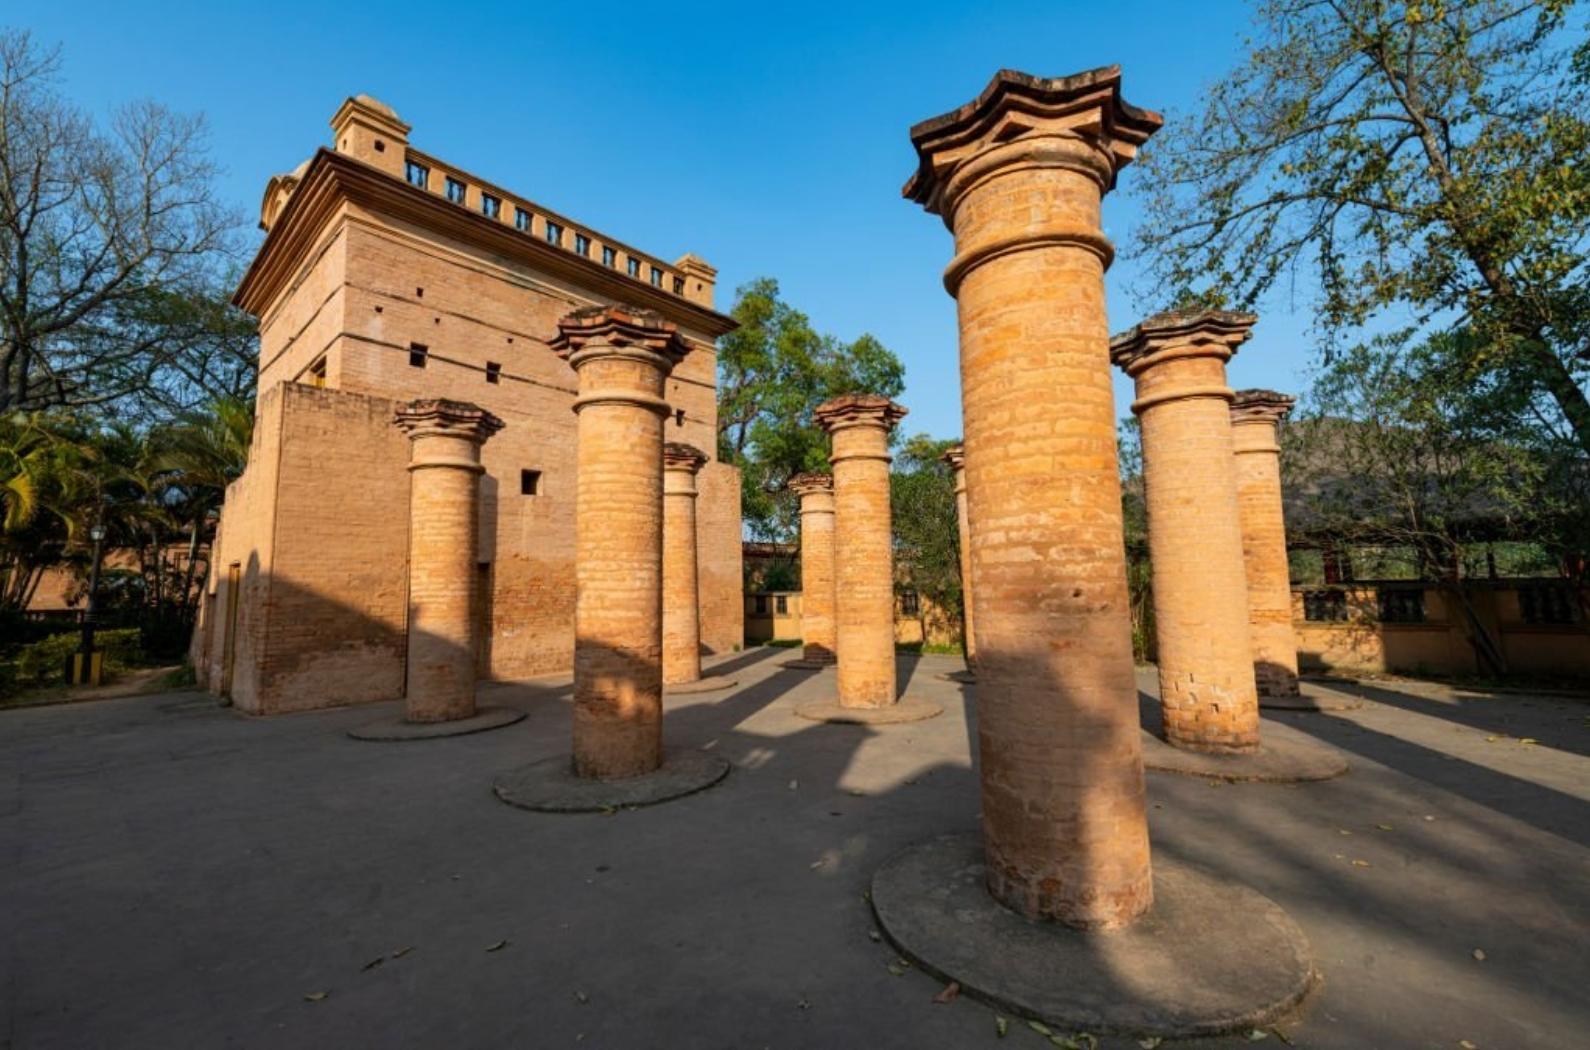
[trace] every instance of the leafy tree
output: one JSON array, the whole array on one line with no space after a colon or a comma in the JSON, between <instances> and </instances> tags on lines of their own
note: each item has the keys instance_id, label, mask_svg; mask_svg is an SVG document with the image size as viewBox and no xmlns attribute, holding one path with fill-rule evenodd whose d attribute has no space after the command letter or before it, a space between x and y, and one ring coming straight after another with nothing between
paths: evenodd
<instances>
[{"instance_id":1,"label":"leafy tree","mask_svg":"<svg viewBox=\"0 0 1590 1050\"><path fill-rule=\"evenodd\" d=\"M1127 578L1132 628L1134 657L1140 664L1155 658L1154 636L1155 624L1152 597L1152 574L1149 556L1147 510L1139 420L1132 415L1121 420L1118 429L1119 465L1122 487L1123 522L1125 537Z\"/></svg>"},{"instance_id":2,"label":"leafy tree","mask_svg":"<svg viewBox=\"0 0 1590 1050\"><path fill-rule=\"evenodd\" d=\"M1208 91L1203 113L1172 121L1145 150L1139 183L1149 206L1133 248L1168 290L1202 288L1230 305L1252 308L1267 291L1296 284L1318 291L1318 319L1328 340L1356 327L1413 325L1424 335L1461 328L1470 334L1453 365L1471 377L1483 373L1511 399L1557 412L1581 454L1590 451L1590 404L1584 388L1590 365L1590 223L1590 122L1590 44L1571 35L1568 20L1582 9L1566 0L1263 0L1258 12L1258 37L1245 62Z\"/></svg>"},{"instance_id":3,"label":"leafy tree","mask_svg":"<svg viewBox=\"0 0 1590 1050\"><path fill-rule=\"evenodd\" d=\"M102 128L57 92L58 52L38 46L26 32L0 30L0 412L129 402L138 411L168 401L184 406L217 392L236 393L247 373L228 352L247 329L220 292L239 217L213 195L214 166L206 152L203 119L174 113L150 101L125 106Z\"/></svg>"},{"instance_id":4,"label":"leafy tree","mask_svg":"<svg viewBox=\"0 0 1590 1050\"><path fill-rule=\"evenodd\" d=\"M959 529L952 469L940 458L957 441L936 439L920 433L904 441L895 454L890 478L893 539L897 588L913 589L922 600L918 606L924 621L924 638L929 637L925 618L934 608L957 624L964 639L963 597L961 588Z\"/></svg>"},{"instance_id":5,"label":"leafy tree","mask_svg":"<svg viewBox=\"0 0 1590 1050\"><path fill-rule=\"evenodd\" d=\"M848 343L817 332L806 315L781 300L776 279L762 277L740 288L730 314L741 326L719 341L719 458L740 468L742 475L742 517L752 537L785 542L794 538L796 505L783 486L794 473L828 468L828 438L813 420L813 410L825 400L845 393L866 392L896 398L903 388L904 368L896 356L867 333Z\"/></svg>"}]
</instances>

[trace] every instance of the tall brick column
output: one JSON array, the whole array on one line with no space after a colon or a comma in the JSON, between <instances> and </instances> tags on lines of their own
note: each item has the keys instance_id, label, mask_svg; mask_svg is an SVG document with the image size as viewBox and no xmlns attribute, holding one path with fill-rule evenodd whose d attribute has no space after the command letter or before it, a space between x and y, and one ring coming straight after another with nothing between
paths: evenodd
<instances>
[{"instance_id":1,"label":"tall brick column","mask_svg":"<svg viewBox=\"0 0 1590 1050\"><path fill-rule=\"evenodd\" d=\"M1161 1039L1246 1027L1294 1008L1316 979L1305 937L1278 906L1258 894L1165 857L1151 870L1144 802L1143 750L1132 656L1103 275L1112 251L1099 226L1101 199L1161 118L1123 103L1117 66L1050 80L1001 69L978 99L911 129L921 164L904 194L945 219L956 239L945 283L958 302L968 511L976 625L982 836L942 835L899 851L874 874L869 899L884 935L922 967L1060 1029L1124 1029ZM1134 926L1106 939L1079 931Z\"/></svg>"},{"instance_id":2,"label":"tall brick column","mask_svg":"<svg viewBox=\"0 0 1590 1050\"><path fill-rule=\"evenodd\" d=\"M1293 625L1289 564L1287 553L1277 432L1278 424L1290 413L1296 398L1271 391L1251 389L1236 392L1230 411L1235 459L1236 482L1248 592L1248 606L1256 684L1260 700L1293 698L1299 696L1297 650Z\"/></svg>"},{"instance_id":3,"label":"tall brick column","mask_svg":"<svg viewBox=\"0 0 1590 1050\"><path fill-rule=\"evenodd\" d=\"M1111 341L1112 359L1135 380L1137 399L1131 407L1140 419L1161 697L1166 741L1174 746L1202 752L1245 753L1259 749L1259 719L1248 618L1248 597L1229 414L1232 392L1226 382L1226 362L1250 334L1254 316L1217 311L1159 314Z\"/></svg>"},{"instance_id":4,"label":"tall brick column","mask_svg":"<svg viewBox=\"0 0 1590 1050\"><path fill-rule=\"evenodd\" d=\"M980 777L988 886L994 897L1017 912L1081 927L1116 928L1151 907L1152 891L1138 710L1131 645L1104 283L1113 250L1101 231L1101 198L1162 118L1121 100L1117 68L1053 80L1002 70L977 100L911 129L920 167L903 191L952 228L956 253L944 277L958 304L973 602L977 614Z\"/></svg>"},{"instance_id":5,"label":"tall brick column","mask_svg":"<svg viewBox=\"0 0 1590 1050\"><path fill-rule=\"evenodd\" d=\"M815 419L831 436L836 534L844 539L835 549L836 642L839 707L846 708L883 708L896 704L894 632L894 594L888 440L891 429L906 413L906 408L878 395L854 394L831 399L816 408Z\"/></svg>"},{"instance_id":6,"label":"tall brick column","mask_svg":"<svg viewBox=\"0 0 1590 1050\"><path fill-rule=\"evenodd\" d=\"M696 510L696 474L707 461L706 455L692 445L667 441L662 449L664 514L663 529L663 685L672 685L698 682L701 678Z\"/></svg>"},{"instance_id":7,"label":"tall brick column","mask_svg":"<svg viewBox=\"0 0 1590 1050\"><path fill-rule=\"evenodd\" d=\"M952 469L956 503L960 559L960 571L963 599L963 623L965 658L969 667L975 667L976 653L971 575L971 550L966 491L964 446L956 445L946 450L942 458Z\"/></svg>"},{"instance_id":8,"label":"tall brick column","mask_svg":"<svg viewBox=\"0 0 1590 1050\"><path fill-rule=\"evenodd\" d=\"M501 420L475 404L426 398L399 407L393 421L411 439L409 556L406 721L428 723L471 718L476 712L475 696L477 648L479 489L481 445L504 426Z\"/></svg>"},{"instance_id":9,"label":"tall brick column","mask_svg":"<svg viewBox=\"0 0 1590 1050\"><path fill-rule=\"evenodd\" d=\"M664 398L664 381L688 350L673 325L651 311L615 306L580 309L562 319L550 347L571 364L578 376L577 416L575 669L573 756L576 776L605 780L636 776L655 770L662 761L662 667L663 423L670 410Z\"/></svg>"},{"instance_id":10,"label":"tall brick column","mask_svg":"<svg viewBox=\"0 0 1590 1050\"><path fill-rule=\"evenodd\" d=\"M801 617L804 661L815 665L834 663L836 656L835 617L835 501L833 476L825 473L802 473L790 479L788 487L800 497Z\"/></svg>"}]
</instances>

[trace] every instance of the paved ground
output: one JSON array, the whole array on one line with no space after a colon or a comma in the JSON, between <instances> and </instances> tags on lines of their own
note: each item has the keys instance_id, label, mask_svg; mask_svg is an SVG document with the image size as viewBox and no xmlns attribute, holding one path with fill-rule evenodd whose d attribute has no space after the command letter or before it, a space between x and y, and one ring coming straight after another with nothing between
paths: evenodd
<instances>
[{"instance_id":1,"label":"paved ground","mask_svg":"<svg viewBox=\"0 0 1590 1050\"><path fill-rule=\"evenodd\" d=\"M411 744L361 744L342 735L379 707L248 721L189 692L0 713L0 1048L243 1047L965 1048L996 1042L994 1013L967 999L935 1006L936 984L916 971L891 972L892 952L875 940L863 892L879 860L911 841L977 824L963 690L934 676L956 665L945 657L903 662L912 692L945 702L946 715L929 722L879 727L813 725L791 714L833 675L778 670L789 651L755 650L727 659L743 688L671 702L667 736L678 746L711 745L737 766L719 788L666 806L608 816L550 816L510 808L490 796L494 774L567 748L567 687L490 686L482 696L528 710L527 720L496 733ZM1249 883L1285 906L1311 936L1326 984L1284 1035L1300 1048L1560 1048L1585 1045L1590 1029L1590 703L1566 699L1480 698L1369 687L1358 711L1268 717L1346 749L1354 769L1339 781L1295 786L1229 785L1151 773L1154 848ZM1049 1045L1016 1021L1003 1047Z\"/></svg>"}]
</instances>

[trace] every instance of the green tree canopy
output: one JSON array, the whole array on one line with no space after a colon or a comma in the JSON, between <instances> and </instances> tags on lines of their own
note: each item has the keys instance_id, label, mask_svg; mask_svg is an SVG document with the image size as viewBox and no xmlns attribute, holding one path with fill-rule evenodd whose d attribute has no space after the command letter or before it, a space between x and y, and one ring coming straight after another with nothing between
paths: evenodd
<instances>
[{"instance_id":1,"label":"green tree canopy","mask_svg":"<svg viewBox=\"0 0 1590 1050\"><path fill-rule=\"evenodd\" d=\"M1264 0L1246 61L1209 89L1202 113L1177 117L1145 148L1139 184L1149 206L1133 247L1171 297L1194 287L1232 306L1251 308L1271 289L1300 287L1318 292L1317 317L1328 341L1361 325L1412 326L1422 334L1464 328L1468 356L1451 362L1465 374L1519 390L1511 399L1557 413L1581 453L1590 450L1590 404L1583 389L1590 369L1590 164L1584 163L1590 141L1590 45L1583 40L1582 8L1565 0Z\"/></svg>"},{"instance_id":2,"label":"green tree canopy","mask_svg":"<svg viewBox=\"0 0 1590 1050\"><path fill-rule=\"evenodd\" d=\"M783 489L793 474L828 468L828 438L813 420L814 407L834 396L858 391L896 398L904 386L904 368L898 358L871 335L863 334L849 342L816 331L807 316L781 299L777 281L764 276L740 288L730 314L741 326L720 340L718 362L719 402L718 457L742 471L742 516L748 531L755 538L779 541L792 540L796 529L794 502Z\"/></svg>"}]
</instances>

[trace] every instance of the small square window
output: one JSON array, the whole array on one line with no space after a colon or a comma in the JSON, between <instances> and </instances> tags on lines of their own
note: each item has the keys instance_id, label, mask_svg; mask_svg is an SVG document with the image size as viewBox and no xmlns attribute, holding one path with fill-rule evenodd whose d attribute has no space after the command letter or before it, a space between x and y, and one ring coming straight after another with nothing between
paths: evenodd
<instances>
[{"instance_id":1,"label":"small square window","mask_svg":"<svg viewBox=\"0 0 1590 1050\"><path fill-rule=\"evenodd\" d=\"M528 496L534 496L538 494L539 490L541 475L540 471L525 469L521 470L520 487L521 495Z\"/></svg>"},{"instance_id":2,"label":"small square window","mask_svg":"<svg viewBox=\"0 0 1590 1050\"><path fill-rule=\"evenodd\" d=\"M673 277L672 286L674 294L680 295L684 294L685 288L685 281L683 277Z\"/></svg>"},{"instance_id":3,"label":"small square window","mask_svg":"<svg viewBox=\"0 0 1590 1050\"><path fill-rule=\"evenodd\" d=\"M495 219L499 217L500 213L501 203L500 199L492 195L483 193L481 199L481 213L490 218Z\"/></svg>"},{"instance_id":4,"label":"small square window","mask_svg":"<svg viewBox=\"0 0 1590 1050\"><path fill-rule=\"evenodd\" d=\"M900 596L901 613L905 616L915 616L919 614L920 606L918 593L913 590L903 590Z\"/></svg>"},{"instance_id":5,"label":"small square window","mask_svg":"<svg viewBox=\"0 0 1590 1050\"><path fill-rule=\"evenodd\" d=\"M515 227L520 230L525 232L529 232L532 218L531 213L524 209L515 207Z\"/></svg>"},{"instance_id":6,"label":"small square window","mask_svg":"<svg viewBox=\"0 0 1590 1050\"><path fill-rule=\"evenodd\" d=\"M466 188L464 183L448 175L445 181L445 195L449 201L459 204L464 204Z\"/></svg>"},{"instance_id":7,"label":"small square window","mask_svg":"<svg viewBox=\"0 0 1590 1050\"><path fill-rule=\"evenodd\" d=\"M650 269L650 283L654 286L661 287L663 283L664 272L661 268L654 265Z\"/></svg>"},{"instance_id":8,"label":"small square window","mask_svg":"<svg viewBox=\"0 0 1590 1050\"><path fill-rule=\"evenodd\" d=\"M487 361L485 371L486 381L491 384L499 384L500 380L502 367L500 363Z\"/></svg>"},{"instance_id":9,"label":"small square window","mask_svg":"<svg viewBox=\"0 0 1590 1050\"><path fill-rule=\"evenodd\" d=\"M788 607L787 596L778 594L775 598L775 610L777 615L786 615L788 612Z\"/></svg>"},{"instance_id":10,"label":"small square window","mask_svg":"<svg viewBox=\"0 0 1590 1050\"><path fill-rule=\"evenodd\" d=\"M406 178L409 183L419 188L424 189L428 187L429 168L424 165L411 160L406 162L405 168Z\"/></svg>"},{"instance_id":11,"label":"small square window","mask_svg":"<svg viewBox=\"0 0 1590 1050\"><path fill-rule=\"evenodd\" d=\"M323 356L316 359L310 366L307 373L309 385L319 388L324 388L326 384L327 370L327 359Z\"/></svg>"},{"instance_id":12,"label":"small square window","mask_svg":"<svg viewBox=\"0 0 1590 1050\"><path fill-rule=\"evenodd\" d=\"M641 268L641 262L633 257L627 259L627 272L630 277L639 279Z\"/></svg>"},{"instance_id":13,"label":"small square window","mask_svg":"<svg viewBox=\"0 0 1590 1050\"><path fill-rule=\"evenodd\" d=\"M768 600L766 595L756 595L754 598L754 611L756 615L767 615L768 611Z\"/></svg>"},{"instance_id":14,"label":"small square window","mask_svg":"<svg viewBox=\"0 0 1590 1050\"><path fill-rule=\"evenodd\" d=\"M616 252L614 248L604 246L602 250L602 264L608 268L614 268L616 265Z\"/></svg>"},{"instance_id":15,"label":"small square window","mask_svg":"<svg viewBox=\"0 0 1590 1050\"><path fill-rule=\"evenodd\" d=\"M420 368L426 368L428 357L428 347L424 345L416 343L411 343L409 351L409 362L410 366Z\"/></svg>"},{"instance_id":16,"label":"small square window","mask_svg":"<svg viewBox=\"0 0 1590 1050\"><path fill-rule=\"evenodd\" d=\"M549 221L545 225L545 235L547 242L557 246L561 246L563 231L563 227L559 224Z\"/></svg>"},{"instance_id":17,"label":"small square window","mask_svg":"<svg viewBox=\"0 0 1590 1050\"><path fill-rule=\"evenodd\" d=\"M589 257L590 253L590 240L588 236L576 233L574 241L576 253L584 257Z\"/></svg>"}]
</instances>

